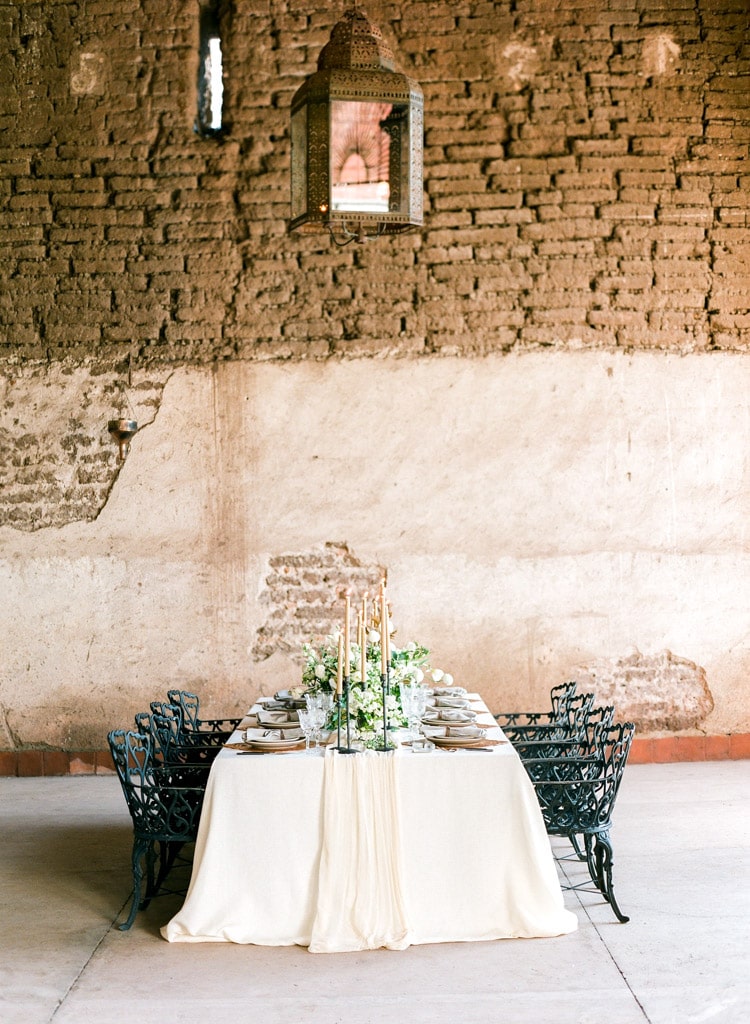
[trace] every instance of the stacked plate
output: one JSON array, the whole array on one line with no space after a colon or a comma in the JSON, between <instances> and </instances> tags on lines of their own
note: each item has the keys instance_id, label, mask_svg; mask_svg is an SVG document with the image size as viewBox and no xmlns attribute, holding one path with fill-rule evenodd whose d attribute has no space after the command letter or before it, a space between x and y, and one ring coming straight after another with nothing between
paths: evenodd
<instances>
[{"instance_id":1,"label":"stacked plate","mask_svg":"<svg viewBox=\"0 0 750 1024\"><path fill-rule=\"evenodd\" d=\"M299 717L296 710L272 710L260 709L255 716L259 727L263 729L270 729L285 730L299 728Z\"/></svg>"},{"instance_id":2,"label":"stacked plate","mask_svg":"<svg viewBox=\"0 0 750 1024\"><path fill-rule=\"evenodd\" d=\"M466 748L487 748L495 744L498 741L490 741L486 738L484 730L476 728L476 735L451 735L450 730L446 730L446 735L430 735L428 739L437 747Z\"/></svg>"},{"instance_id":3,"label":"stacked plate","mask_svg":"<svg viewBox=\"0 0 750 1024\"><path fill-rule=\"evenodd\" d=\"M298 696L292 693L288 690L280 690L273 696L279 706L294 709L303 709L307 706L304 696Z\"/></svg>"},{"instance_id":4,"label":"stacked plate","mask_svg":"<svg viewBox=\"0 0 750 1024\"><path fill-rule=\"evenodd\" d=\"M476 718L476 712L469 709L460 709L436 707L427 710L422 719L423 724L433 726L446 726L451 725L456 726L473 724Z\"/></svg>"},{"instance_id":5,"label":"stacked plate","mask_svg":"<svg viewBox=\"0 0 750 1024\"><path fill-rule=\"evenodd\" d=\"M432 706L438 708L447 708L464 709L470 707L470 702L467 698L459 696L444 696L438 695L433 698L433 702Z\"/></svg>"},{"instance_id":6,"label":"stacked plate","mask_svg":"<svg viewBox=\"0 0 750 1024\"><path fill-rule=\"evenodd\" d=\"M294 749L304 745L304 738L300 729L292 727L282 731L276 731L269 735L264 729L247 729L245 735L245 742L249 749L260 751L277 752Z\"/></svg>"}]
</instances>

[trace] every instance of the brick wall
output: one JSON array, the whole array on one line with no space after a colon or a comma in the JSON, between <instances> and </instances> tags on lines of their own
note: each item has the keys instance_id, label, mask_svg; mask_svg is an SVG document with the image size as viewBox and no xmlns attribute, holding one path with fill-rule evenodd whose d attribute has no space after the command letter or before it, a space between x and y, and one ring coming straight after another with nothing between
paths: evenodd
<instances>
[{"instance_id":1,"label":"brick wall","mask_svg":"<svg viewBox=\"0 0 750 1024\"><path fill-rule=\"evenodd\" d=\"M314 62L344 4L236 0L222 7L226 78L224 140L200 138L195 132L198 0L48 0L37 2L0 2L0 367L28 359L110 367L130 355L138 366L229 359L311 359L389 352L404 356L550 346L746 350L750 342L750 173L750 46L746 0L503 0L417 0L399 4L373 0L366 9L425 92L426 224L418 234L340 250L322 238L289 236L289 99Z\"/></svg>"}]
</instances>

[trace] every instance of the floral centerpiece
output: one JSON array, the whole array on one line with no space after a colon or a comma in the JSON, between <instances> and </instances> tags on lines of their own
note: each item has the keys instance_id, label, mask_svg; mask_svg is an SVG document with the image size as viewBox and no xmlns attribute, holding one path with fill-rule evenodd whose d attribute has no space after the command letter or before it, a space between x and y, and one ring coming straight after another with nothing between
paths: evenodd
<instances>
[{"instance_id":1,"label":"floral centerpiece","mask_svg":"<svg viewBox=\"0 0 750 1024\"><path fill-rule=\"evenodd\" d=\"M349 677L349 705L350 723L364 739L377 736L383 729L383 698L382 675L384 664L388 664L390 689L386 697L387 719L391 727L404 724L399 695L400 684L421 683L428 668L430 650L412 640L400 648L391 643L393 634L387 615L385 619L387 632L387 657L384 663L382 648L384 638L383 621L377 617L377 604L374 605L372 621L366 622L366 612L358 613L356 639L349 642L347 652L344 638L348 631L338 629L316 642L309 642L302 645L305 662L302 675L302 683L305 690L313 692L324 691L336 694L342 676Z\"/></svg>"}]
</instances>

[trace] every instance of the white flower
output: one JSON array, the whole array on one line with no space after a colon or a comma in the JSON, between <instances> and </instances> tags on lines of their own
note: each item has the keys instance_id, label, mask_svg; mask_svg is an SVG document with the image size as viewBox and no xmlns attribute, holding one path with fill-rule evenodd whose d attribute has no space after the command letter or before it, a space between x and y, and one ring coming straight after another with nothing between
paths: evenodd
<instances>
[{"instance_id":1,"label":"white flower","mask_svg":"<svg viewBox=\"0 0 750 1024\"><path fill-rule=\"evenodd\" d=\"M449 687L453 685L454 677L449 673L442 673L442 679L444 686Z\"/></svg>"},{"instance_id":2,"label":"white flower","mask_svg":"<svg viewBox=\"0 0 750 1024\"><path fill-rule=\"evenodd\" d=\"M318 663L315 668L315 675L318 679L323 680L326 678L327 674L326 668L322 663Z\"/></svg>"},{"instance_id":3,"label":"white flower","mask_svg":"<svg viewBox=\"0 0 750 1024\"><path fill-rule=\"evenodd\" d=\"M411 672L417 684L421 683L424 679L424 674L422 670L417 668Z\"/></svg>"},{"instance_id":4,"label":"white flower","mask_svg":"<svg viewBox=\"0 0 750 1024\"><path fill-rule=\"evenodd\" d=\"M434 682L437 683L443 678L444 674L443 670L437 668L433 669L431 674Z\"/></svg>"}]
</instances>

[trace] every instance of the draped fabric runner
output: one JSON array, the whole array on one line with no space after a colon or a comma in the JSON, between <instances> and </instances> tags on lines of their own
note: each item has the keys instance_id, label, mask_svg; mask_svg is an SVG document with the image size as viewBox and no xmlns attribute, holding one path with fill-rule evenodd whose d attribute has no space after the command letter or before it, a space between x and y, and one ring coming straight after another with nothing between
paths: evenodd
<instances>
[{"instance_id":1,"label":"draped fabric runner","mask_svg":"<svg viewBox=\"0 0 750 1024\"><path fill-rule=\"evenodd\" d=\"M402 866L402 845L394 757L379 755L371 751L357 757L342 755L330 749L326 756L324 776L324 826L318 890L319 898L309 948L311 952L348 951L379 948L405 949L410 943L403 889Z\"/></svg>"}]
</instances>

